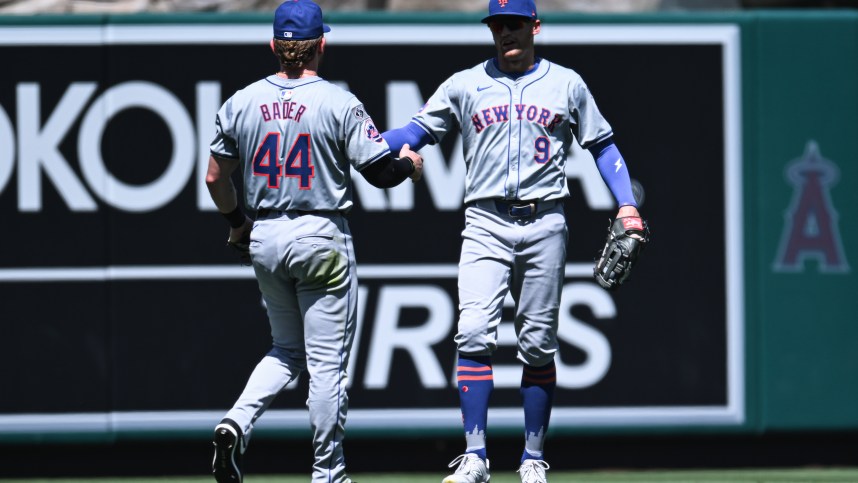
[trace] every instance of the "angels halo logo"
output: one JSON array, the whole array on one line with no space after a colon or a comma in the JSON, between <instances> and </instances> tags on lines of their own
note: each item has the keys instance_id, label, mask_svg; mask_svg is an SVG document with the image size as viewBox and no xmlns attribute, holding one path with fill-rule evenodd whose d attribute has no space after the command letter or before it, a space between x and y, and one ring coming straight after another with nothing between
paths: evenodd
<instances>
[{"instance_id":1,"label":"angels halo logo","mask_svg":"<svg viewBox=\"0 0 858 483\"><path fill-rule=\"evenodd\" d=\"M818 261L819 271L827 273L848 273L850 268L845 256L837 223L838 215L831 200L829 191L839 180L839 169L835 163L822 157L816 141L809 141L802 157L790 162L785 171L786 179L794 188L792 201L785 215L785 221L779 249L772 268L776 272L804 272L805 260L814 259Z\"/></svg>"}]
</instances>

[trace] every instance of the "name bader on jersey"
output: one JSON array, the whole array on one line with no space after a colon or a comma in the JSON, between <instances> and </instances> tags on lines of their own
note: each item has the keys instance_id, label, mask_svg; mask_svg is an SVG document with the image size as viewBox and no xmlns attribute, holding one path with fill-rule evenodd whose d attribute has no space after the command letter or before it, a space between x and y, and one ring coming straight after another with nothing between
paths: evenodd
<instances>
[{"instance_id":1,"label":"name bader on jersey","mask_svg":"<svg viewBox=\"0 0 858 483\"><path fill-rule=\"evenodd\" d=\"M292 120L300 123L301 117L306 110L306 106L302 104L300 105L295 102L285 101L281 103L277 102L278 103L263 104L259 106L260 111L263 118L266 122L277 120ZM296 105L298 106L296 110Z\"/></svg>"}]
</instances>

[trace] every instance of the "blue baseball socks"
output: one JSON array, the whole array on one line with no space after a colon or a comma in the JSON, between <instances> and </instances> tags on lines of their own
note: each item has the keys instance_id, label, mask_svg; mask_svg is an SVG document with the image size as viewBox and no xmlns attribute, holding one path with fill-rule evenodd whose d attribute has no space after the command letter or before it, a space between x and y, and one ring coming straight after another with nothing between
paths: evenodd
<instances>
[{"instance_id":1,"label":"blue baseball socks","mask_svg":"<svg viewBox=\"0 0 858 483\"><path fill-rule=\"evenodd\" d=\"M486 460L486 439L485 434L489 401L493 388L493 375L490 356L468 356L460 353L457 368L457 382L466 440L466 452L476 454L482 459Z\"/></svg>"},{"instance_id":2,"label":"blue baseball socks","mask_svg":"<svg viewBox=\"0 0 858 483\"><path fill-rule=\"evenodd\" d=\"M543 460L543 446L550 418L556 381L556 366L553 360L549 364L539 367L524 365L522 375L520 392L523 404L525 420L525 448L522 455L521 461L528 459Z\"/></svg>"}]
</instances>

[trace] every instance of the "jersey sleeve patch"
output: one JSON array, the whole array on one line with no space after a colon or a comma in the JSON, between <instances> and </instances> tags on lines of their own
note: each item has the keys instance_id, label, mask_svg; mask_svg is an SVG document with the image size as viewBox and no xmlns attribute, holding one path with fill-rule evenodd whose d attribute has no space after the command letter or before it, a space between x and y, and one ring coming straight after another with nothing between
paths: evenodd
<instances>
[{"instance_id":1,"label":"jersey sleeve patch","mask_svg":"<svg viewBox=\"0 0 858 483\"><path fill-rule=\"evenodd\" d=\"M383 141L381 134L374 124L371 118L366 118L363 123L363 131L366 138L374 142L379 143Z\"/></svg>"}]
</instances>

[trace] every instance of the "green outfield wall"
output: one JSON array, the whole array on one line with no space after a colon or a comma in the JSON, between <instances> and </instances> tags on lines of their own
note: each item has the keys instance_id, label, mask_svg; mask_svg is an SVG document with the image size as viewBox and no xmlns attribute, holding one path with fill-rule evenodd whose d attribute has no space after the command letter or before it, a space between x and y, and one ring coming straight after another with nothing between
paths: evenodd
<instances>
[{"instance_id":1,"label":"green outfield wall","mask_svg":"<svg viewBox=\"0 0 858 483\"><path fill-rule=\"evenodd\" d=\"M745 50L745 162L746 183L745 226L748 235L746 245L748 355L756 364L755 384L749 386L760 429L826 429L855 428L858 418L858 360L854 344L858 339L858 288L856 276L858 225L851 214L858 206L858 22L855 12L819 13L761 14L744 26Z\"/></svg>"},{"instance_id":2,"label":"green outfield wall","mask_svg":"<svg viewBox=\"0 0 858 483\"><path fill-rule=\"evenodd\" d=\"M616 212L587 153L570 153L567 170L572 196L565 207L571 230L562 312L558 394L551 429L558 434L740 434L858 430L858 218L858 46L858 10L799 10L635 15L545 14L536 53L581 72L615 130L617 143L647 195L642 211L653 227L653 239L630 283L617 293L605 293L591 280L592 253L603 244L605 220ZM276 68L267 49L269 16L254 14L8 16L0 20L0 219L5 227L0 243L0 305L0 442L103 441L208 435L269 343L253 272L236 265L221 243L224 228L202 184L214 113L231 93ZM352 365L350 434L372 437L391 434L456 435L460 432L453 371L457 260L462 222L460 149L449 135L440 146L426 149L425 183L378 194L358 184L356 209L349 215L358 255L362 309ZM381 130L402 125L447 76L493 55L492 44L478 14L335 13L326 19L333 27L322 75L357 93ZM496 358L495 434L520 434L515 354L504 350ZM285 394L262 420L255 434L286 438L307 435L304 398ZM230 360L220 357L226 345L234 351Z\"/></svg>"}]
</instances>

